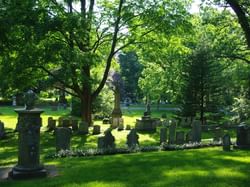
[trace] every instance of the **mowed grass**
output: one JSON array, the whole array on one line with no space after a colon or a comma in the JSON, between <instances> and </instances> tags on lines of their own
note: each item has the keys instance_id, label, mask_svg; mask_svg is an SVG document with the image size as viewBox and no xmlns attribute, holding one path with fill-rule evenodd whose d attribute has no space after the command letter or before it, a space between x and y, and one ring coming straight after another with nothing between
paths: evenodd
<instances>
[{"instance_id":1,"label":"mowed grass","mask_svg":"<svg viewBox=\"0 0 250 187\"><path fill-rule=\"evenodd\" d=\"M47 165L55 165L59 171L59 176L52 178L37 179L21 181L8 181L0 182L0 187L10 187L14 186L23 187L38 187L51 186L74 187L100 187L133 187L141 186L145 187L164 186L188 186L186 187L194 186L201 187L199 186L236 187L248 187L250 180L250 160L249 151L240 151L224 152L219 148L205 148L207 149L177 151L142 153L124 155L102 156L79 158L63 158L52 160L42 160Z\"/></svg>"},{"instance_id":2,"label":"mowed grass","mask_svg":"<svg viewBox=\"0 0 250 187\"><path fill-rule=\"evenodd\" d=\"M149 186L147 187L156 186L213 186L226 187L231 186L240 187L249 186L250 180L250 151L246 151L234 150L230 152L224 152L221 147L213 148L205 148L197 150L171 151L129 154L125 155L102 156L74 158L46 159L46 155L50 154L55 152L55 138L52 133L48 133L44 132L48 116L56 118L60 116L65 116L69 114L69 110L52 111L46 107L42 117L44 122L41 134L41 162L47 165L55 165L59 172L59 176L52 178L37 179L21 181L0 181L0 187L6 187L16 186L20 187L47 186L79 187L77 186L96 187L112 187ZM5 167L14 166L17 162L17 133L10 133L6 139L0 141L0 167ZM89 135L82 136L78 135L73 135L71 145L71 149L79 149L96 148L98 135ZM15 128L17 116L12 107L0 107L0 118L10 130ZM159 145L159 131L155 133L140 133L140 139L139 140L141 145ZM134 125L135 120L141 116L143 111L124 111L125 124L129 124ZM125 146L126 138L129 131L121 131L113 130L111 134L115 135L117 147ZM159 117L162 112L153 111L153 117ZM102 132L110 126L108 125L101 125ZM210 133L205 133L206 138L212 137ZM101 124L101 121L95 121L94 124Z\"/></svg>"}]
</instances>

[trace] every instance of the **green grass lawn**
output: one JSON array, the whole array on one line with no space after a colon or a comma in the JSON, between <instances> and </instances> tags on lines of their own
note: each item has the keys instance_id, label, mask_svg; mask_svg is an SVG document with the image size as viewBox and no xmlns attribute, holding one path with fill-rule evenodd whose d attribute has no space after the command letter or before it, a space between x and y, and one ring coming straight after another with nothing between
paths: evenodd
<instances>
[{"instance_id":1,"label":"green grass lawn","mask_svg":"<svg viewBox=\"0 0 250 187\"><path fill-rule=\"evenodd\" d=\"M213 148L205 148L197 150L171 151L129 154L125 155L104 156L73 158L46 159L45 156L55 152L55 139L52 133L48 133L44 132L48 117L51 116L55 118L69 114L69 110L50 111L50 108L46 108L42 116L44 122L41 134L41 161L46 165L54 165L58 168L59 176L52 178L38 179L22 181L5 181L0 182L0 187L9 186L42 186L88 186L108 186L123 186L188 186L234 186L236 187L249 186L250 178L250 151L243 151L235 150L231 152L223 152L221 147ZM10 133L8 139L0 140L0 167L14 166L17 162L17 133ZM82 136L78 135L73 135L71 145L72 149L79 149L96 148L98 135L89 135ZM13 129L16 124L16 115L12 107L0 107L0 120L4 121L6 127ZM140 139L139 140L141 145L159 145L159 131L155 133L140 133ZM142 111L124 111L125 124L129 124L134 125L135 120L141 116ZM121 131L113 130L111 134L115 135L117 147L124 147L128 131ZM101 124L102 132L110 126L108 125L102 125L100 121L95 121L94 124ZM153 111L153 117L160 117L162 112ZM213 136L205 132L202 136L208 139ZM186 131L189 129L181 129Z\"/></svg>"}]
</instances>

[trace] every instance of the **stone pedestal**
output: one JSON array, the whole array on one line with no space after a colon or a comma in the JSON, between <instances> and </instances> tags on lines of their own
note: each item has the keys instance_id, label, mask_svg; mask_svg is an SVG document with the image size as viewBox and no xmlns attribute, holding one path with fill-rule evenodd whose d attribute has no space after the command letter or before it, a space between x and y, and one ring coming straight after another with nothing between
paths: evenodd
<instances>
[{"instance_id":1,"label":"stone pedestal","mask_svg":"<svg viewBox=\"0 0 250 187\"><path fill-rule=\"evenodd\" d=\"M37 109L26 110L22 109L17 109L14 111L18 113L18 117L17 130L19 134L18 137L18 162L16 166L12 170L9 174L9 177L16 179L20 179L36 177L46 177L47 173L43 166L40 163L40 153L39 149L40 139L40 128L42 124L42 120L39 115L43 112L43 110Z\"/></svg>"}]
</instances>

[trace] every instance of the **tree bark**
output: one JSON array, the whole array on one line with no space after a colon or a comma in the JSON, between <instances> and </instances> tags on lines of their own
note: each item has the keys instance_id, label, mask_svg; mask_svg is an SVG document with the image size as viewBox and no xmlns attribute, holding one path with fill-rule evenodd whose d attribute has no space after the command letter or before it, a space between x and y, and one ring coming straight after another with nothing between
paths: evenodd
<instances>
[{"instance_id":1,"label":"tree bark","mask_svg":"<svg viewBox=\"0 0 250 187\"><path fill-rule=\"evenodd\" d=\"M241 26L244 32L246 39L248 47L249 49L250 47L250 24L247 17L247 13L243 10L242 6L240 5L238 0L226 0L236 14L238 18L239 23Z\"/></svg>"}]
</instances>

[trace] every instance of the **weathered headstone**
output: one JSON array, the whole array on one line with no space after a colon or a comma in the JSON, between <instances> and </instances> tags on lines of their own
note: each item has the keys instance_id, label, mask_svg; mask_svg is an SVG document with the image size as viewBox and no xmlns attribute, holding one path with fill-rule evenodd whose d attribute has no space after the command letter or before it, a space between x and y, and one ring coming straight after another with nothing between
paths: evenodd
<instances>
[{"instance_id":1,"label":"weathered headstone","mask_svg":"<svg viewBox=\"0 0 250 187\"><path fill-rule=\"evenodd\" d=\"M0 140L4 138L5 136L5 131L4 124L1 120L0 123Z\"/></svg>"},{"instance_id":2,"label":"weathered headstone","mask_svg":"<svg viewBox=\"0 0 250 187\"><path fill-rule=\"evenodd\" d=\"M51 117L49 117L48 120L47 131L50 132L55 130L56 126L56 120L55 120Z\"/></svg>"},{"instance_id":3,"label":"weathered headstone","mask_svg":"<svg viewBox=\"0 0 250 187\"><path fill-rule=\"evenodd\" d=\"M222 139L223 135L223 131L220 127L216 127L218 128L215 128L214 132L214 136L213 141L218 142L220 142Z\"/></svg>"},{"instance_id":4,"label":"weathered headstone","mask_svg":"<svg viewBox=\"0 0 250 187\"><path fill-rule=\"evenodd\" d=\"M102 121L103 124L110 124L110 119L108 118L104 118Z\"/></svg>"},{"instance_id":5,"label":"weathered headstone","mask_svg":"<svg viewBox=\"0 0 250 187\"><path fill-rule=\"evenodd\" d=\"M226 151L230 151L231 149L231 139L229 134L225 134L223 137L222 142L223 146L223 150Z\"/></svg>"},{"instance_id":6,"label":"weathered headstone","mask_svg":"<svg viewBox=\"0 0 250 187\"><path fill-rule=\"evenodd\" d=\"M160 129L160 144L165 143L167 140L167 128L165 127L161 128Z\"/></svg>"},{"instance_id":7,"label":"weathered headstone","mask_svg":"<svg viewBox=\"0 0 250 187\"><path fill-rule=\"evenodd\" d=\"M73 131L77 131L78 129L78 120L76 119L72 119L71 122L71 126Z\"/></svg>"},{"instance_id":8,"label":"weathered headstone","mask_svg":"<svg viewBox=\"0 0 250 187\"><path fill-rule=\"evenodd\" d=\"M169 131L168 144L175 144L175 136L176 124L171 124L169 127Z\"/></svg>"},{"instance_id":9,"label":"weathered headstone","mask_svg":"<svg viewBox=\"0 0 250 187\"><path fill-rule=\"evenodd\" d=\"M185 140L184 142L184 131L180 131L178 132L177 130L176 135L176 144L180 145L184 144Z\"/></svg>"},{"instance_id":10,"label":"weathered headstone","mask_svg":"<svg viewBox=\"0 0 250 187\"><path fill-rule=\"evenodd\" d=\"M94 125L93 128L93 135L96 135L101 133L101 129L100 125Z\"/></svg>"},{"instance_id":11,"label":"weathered headstone","mask_svg":"<svg viewBox=\"0 0 250 187\"><path fill-rule=\"evenodd\" d=\"M193 136L192 134L192 130L191 130L187 132L186 135L186 143L190 143L194 140L192 140Z\"/></svg>"},{"instance_id":12,"label":"weathered headstone","mask_svg":"<svg viewBox=\"0 0 250 187\"><path fill-rule=\"evenodd\" d=\"M237 148L248 149L250 149L250 127L244 124L240 124L237 128L237 140L236 142Z\"/></svg>"},{"instance_id":13,"label":"weathered headstone","mask_svg":"<svg viewBox=\"0 0 250 187\"><path fill-rule=\"evenodd\" d=\"M101 149L114 149L115 147L115 139L113 135L112 134L110 129L109 129L104 132L104 136L98 137L98 148Z\"/></svg>"},{"instance_id":14,"label":"weathered headstone","mask_svg":"<svg viewBox=\"0 0 250 187\"><path fill-rule=\"evenodd\" d=\"M79 123L78 134L85 135L83 134L88 134L89 132L89 127L87 122L82 121L80 122Z\"/></svg>"},{"instance_id":15,"label":"weathered headstone","mask_svg":"<svg viewBox=\"0 0 250 187\"><path fill-rule=\"evenodd\" d=\"M56 146L56 150L57 152L63 150L70 150L70 143L71 135L72 133L70 128L64 127L57 127L55 131Z\"/></svg>"},{"instance_id":16,"label":"weathered headstone","mask_svg":"<svg viewBox=\"0 0 250 187\"><path fill-rule=\"evenodd\" d=\"M70 120L68 119L63 119L62 122L62 127L70 127Z\"/></svg>"},{"instance_id":17,"label":"weathered headstone","mask_svg":"<svg viewBox=\"0 0 250 187\"><path fill-rule=\"evenodd\" d=\"M120 131L124 130L124 126L122 122L121 125L120 123L117 130Z\"/></svg>"},{"instance_id":18,"label":"weathered headstone","mask_svg":"<svg viewBox=\"0 0 250 187\"><path fill-rule=\"evenodd\" d=\"M63 117L59 117L58 120L58 127L62 127L63 126L63 122L64 118Z\"/></svg>"},{"instance_id":19,"label":"weathered headstone","mask_svg":"<svg viewBox=\"0 0 250 187\"><path fill-rule=\"evenodd\" d=\"M120 123L122 126L124 123L124 122L123 118L117 117L113 117L112 119L111 128L114 129L118 127L119 127Z\"/></svg>"},{"instance_id":20,"label":"weathered headstone","mask_svg":"<svg viewBox=\"0 0 250 187\"><path fill-rule=\"evenodd\" d=\"M139 146L139 140L138 142L139 138L139 135L137 134L135 129L131 129L131 130L127 136L127 140L126 144L127 144L129 148L135 148L138 144Z\"/></svg>"},{"instance_id":21,"label":"weathered headstone","mask_svg":"<svg viewBox=\"0 0 250 187\"><path fill-rule=\"evenodd\" d=\"M130 125L126 125L126 130L131 130L131 126Z\"/></svg>"},{"instance_id":22,"label":"weathered headstone","mask_svg":"<svg viewBox=\"0 0 250 187\"><path fill-rule=\"evenodd\" d=\"M197 120L195 120L192 124L192 137L193 135L192 140L194 142L201 142L201 122Z\"/></svg>"},{"instance_id":23,"label":"weathered headstone","mask_svg":"<svg viewBox=\"0 0 250 187\"><path fill-rule=\"evenodd\" d=\"M18 113L18 121L16 129L18 133L18 163L9 173L9 177L16 179L21 179L35 177L43 177L47 175L47 171L44 168L42 164L40 164L40 149L39 151L40 143L40 129L42 125L42 120L40 115L44 110L36 109L34 107L35 101L37 97L34 92L30 90L25 94L24 99L25 105L25 109L17 109L14 111Z\"/></svg>"}]
</instances>

